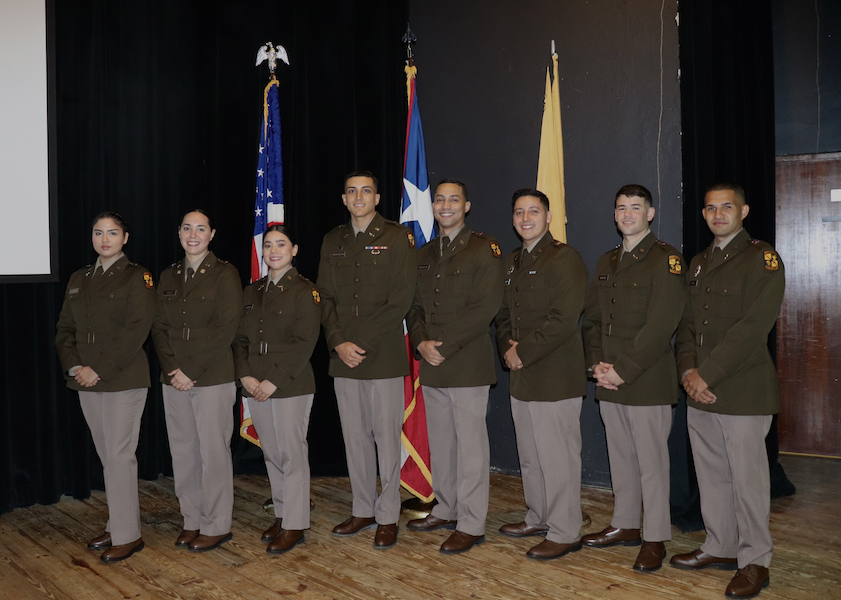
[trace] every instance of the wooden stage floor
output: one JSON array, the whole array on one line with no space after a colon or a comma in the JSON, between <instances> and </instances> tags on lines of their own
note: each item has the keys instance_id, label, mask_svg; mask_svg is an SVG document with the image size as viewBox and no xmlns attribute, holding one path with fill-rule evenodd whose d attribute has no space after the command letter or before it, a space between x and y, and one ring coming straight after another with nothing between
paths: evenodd
<instances>
[{"instance_id":1,"label":"wooden stage floor","mask_svg":"<svg viewBox=\"0 0 841 600\"><path fill-rule=\"evenodd\" d=\"M185 599L276 600L292 597L307 599L526 599L549 598L596 599L721 599L733 572L710 570L689 573L666 566L654 574L639 574L630 569L638 548L587 549L550 562L528 560L523 553L541 538L511 539L496 532L501 524L523 518L521 482L515 477L492 475L487 543L464 555L442 556L437 548L449 532L415 533L402 528L397 546L385 552L372 549L373 530L348 538L334 538L329 530L351 513L348 479L313 479L313 525L303 545L280 557L268 557L258 535L273 521L260 508L270 493L266 478L248 476L235 478L234 540L218 550L196 555L172 546L181 526L172 480L163 477L153 482L141 482L141 507L146 548L128 560L111 566L99 562L97 553L85 549L85 542L101 532L108 514L100 491L84 502L63 498L58 504L17 509L0 517L0 599ZM798 491L795 496L772 501L771 528L776 547L771 569L771 585L759 597L765 599L841 599L841 460L785 456L780 459ZM613 500L609 490L584 488L581 503L594 522L584 532L597 531L608 524ZM666 546L669 554L691 551L702 543L704 533L682 534L673 528L673 541Z\"/></svg>"}]
</instances>

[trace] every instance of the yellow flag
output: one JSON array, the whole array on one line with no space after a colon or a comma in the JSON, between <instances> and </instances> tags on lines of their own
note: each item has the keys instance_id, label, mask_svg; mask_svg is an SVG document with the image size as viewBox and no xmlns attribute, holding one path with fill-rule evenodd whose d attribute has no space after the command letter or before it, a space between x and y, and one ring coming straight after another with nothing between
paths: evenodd
<instances>
[{"instance_id":1,"label":"yellow flag","mask_svg":"<svg viewBox=\"0 0 841 600\"><path fill-rule=\"evenodd\" d=\"M553 216L550 226L550 231L555 239L566 243L566 221L563 146L558 77L558 54L552 54L553 66L552 79L547 67L544 109L541 131L537 183L536 188L548 196L550 203L550 211Z\"/></svg>"}]
</instances>

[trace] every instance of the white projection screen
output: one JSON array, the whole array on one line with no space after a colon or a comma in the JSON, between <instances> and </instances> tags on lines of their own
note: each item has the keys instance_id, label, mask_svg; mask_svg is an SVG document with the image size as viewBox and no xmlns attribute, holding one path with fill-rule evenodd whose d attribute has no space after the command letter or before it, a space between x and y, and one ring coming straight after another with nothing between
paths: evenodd
<instances>
[{"instance_id":1,"label":"white projection screen","mask_svg":"<svg viewBox=\"0 0 841 600\"><path fill-rule=\"evenodd\" d=\"M0 0L0 283L57 281L56 210L50 196L55 197L55 156L51 151L50 138L54 139L54 123L50 123L49 115L55 104L52 70L47 67L52 60L47 41L52 39L52 1L38 0ZM49 222L50 245L42 243Z\"/></svg>"}]
</instances>

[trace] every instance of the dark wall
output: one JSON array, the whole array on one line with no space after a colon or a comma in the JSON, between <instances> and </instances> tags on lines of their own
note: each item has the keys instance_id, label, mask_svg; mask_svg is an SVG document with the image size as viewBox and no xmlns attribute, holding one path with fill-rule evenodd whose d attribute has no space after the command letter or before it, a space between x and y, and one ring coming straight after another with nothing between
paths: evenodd
<instances>
[{"instance_id":1,"label":"dark wall","mask_svg":"<svg viewBox=\"0 0 841 600\"><path fill-rule=\"evenodd\" d=\"M841 4L836 0L817 0L813 3L796 0L773 0L774 89L777 155L832 152L841 150Z\"/></svg>"},{"instance_id":2,"label":"dark wall","mask_svg":"<svg viewBox=\"0 0 841 600\"><path fill-rule=\"evenodd\" d=\"M613 222L614 193L625 183L641 183L653 192L657 214L652 228L658 237L680 248L681 238L681 168L676 1L639 0L524 0L513 5L502 0L488 0L479 8L470 3L426 0L410 4L411 25L419 40L415 50L418 69L418 100L422 116L431 183L448 176L464 180L470 190L472 211L467 224L498 237L506 254L520 244L511 226L510 199L514 190L535 185L546 68L550 63L550 40L555 39L558 54L564 142L568 242L581 253L591 273L599 256L622 241ZM488 420L492 466L508 473L519 469L507 392L508 374L500 370L498 385L492 390ZM604 434L591 386L582 414L584 483L604 485L610 483Z\"/></svg>"}]
</instances>

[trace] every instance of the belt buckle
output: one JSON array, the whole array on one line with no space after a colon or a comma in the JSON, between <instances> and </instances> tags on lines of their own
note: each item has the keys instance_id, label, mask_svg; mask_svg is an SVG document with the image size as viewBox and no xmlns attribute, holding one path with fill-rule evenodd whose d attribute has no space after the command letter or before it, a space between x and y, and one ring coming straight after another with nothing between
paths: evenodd
<instances>
[{"instance_id":1,"label":"belt buckle","mask_svg":"<svg viewBox=\"0 0 841 600\"><path fill-rule=\"evenodd\" d=\"M268 346L267 342L263 341L260 342L259 355L263 355L268 353Z\"/></svg>"},{"instance_id":2,"label":"belt buckle","mask_svg":"<svg viewBox=\"0 0 841 600\"><path fill-rule=\"evenodd\" d=\"M185 327L183 328L182 329L182 340L190 341L190 328Z\"/></svg>"}]
</instances>

